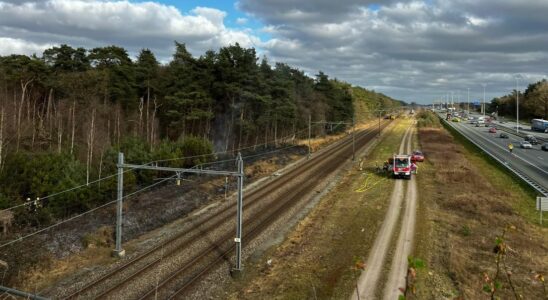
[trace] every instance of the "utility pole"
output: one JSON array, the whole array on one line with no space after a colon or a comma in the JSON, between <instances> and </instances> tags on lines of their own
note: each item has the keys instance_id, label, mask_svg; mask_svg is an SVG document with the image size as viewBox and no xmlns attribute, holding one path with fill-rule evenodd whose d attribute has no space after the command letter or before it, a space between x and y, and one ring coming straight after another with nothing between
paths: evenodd
<instances>
[{"instance_id":1,"label":"utility pole","mask_svg":"<svg viewBox=\"0 0 548 300\"><path fill-rule=\"evenodd\" d=\"M166 167L155 165L140 165L124 163L124 158L123 153L119 153L118 160L118 207L117 216L116 239L116 248L113 252L119 256L123 256L126 252L121 249L122 219L123 180L123 173L124 168L135 170L139 169L144 170L149 170L167 172L175 172L178 179L184 173L199 174L197 175L206 174L237 177L238 192L237 197L237 209L236 232L236 236L234 240L236 244L236 265L234 269L232 269L232 274L237 276L242 270L241 252L243 216L243 183L245 174L243 164L243 159L241 153L238 153L237 159L236 159L237 171L225 171L190 168L180 168ZM227 180L225 177L225 184L227 184Z\"/></svg>"},{"instance_id":2,"label":"utility pole","mask_svg":"<svg viewBox=\"0 0 548 300\"><path fill-rule=\"evenodd\" d=\"M307 159L310 159L311 153L311 116L309 113L308 124L308 152Z\"/></svg>"},{"instance_id":3,"label":"utility pole","mask_svg":"<svg viewBox=\"0 0 548 300\"><path fill-rule=\"evenodd\" d=\"M353 148L352 161L355 161L355 115L353 112L352 119L352 143Z\"/></svg>"},{"instance_id":4,"label":"utility pole","mask_svg":"<svg viewBox=\"0 0 548 300\"><path fill-rule=\"evenodd\" d=\"M518 88L519 76L520 76L519 73L516 77L516 113L516 133L519 133L519 92Z\"/></svg>"},{"instance_id":5,"label":"utility pole","mask_svg":"<svg viewBox=\"0 0 548 300\"><path fill-rule=\"evenodd\" d=\"M118 167L117 196L117 211L116 234L116 242L115 249L113 254L119 257L125 257L125 250L123 250L121 246L122 236L122 226L123 194L123 174L124 154L120 152L118 155L118 162L117 169Z\"/></svg>"},{"instance_id":6,"label":"utility pole","mask_svg":"<svg viewBox=\"0 0 548 300\"><path fill-rule=\"evenodd\" d=\"M243 185L244 175L243 160L241 154L242 153L238 153L237 162L239 176L237 178L238 189L237 212L237 221L236 236L235 240L236 244L236 267L234 271L238 272L242 272L241 261L242 227L243 191Z\"/></svg>"},{"instance_id":7,"label":"utility pole","mask_svg":"<svg viewBox=\"0 0 548 300\"><path fill-rule=\"evenodd\" d=\"M470 98L470 88L467 88L468 93L467 98L467 114L470 114L469 106Z\"/></svg>"},{"instance_id":8,"label":"utility pole","mask_svg":"<svg viewBox=\"0 0 548 300\"><path fill-rule=\"evenodd\" d=\"M483 92L483 106L482 104L483 110L483 115L485 118L486 109L485 105L485 101L486 95L485 97L486 89L486 85L485 83L481 85L483 85L484 94Z\"/></svg>"},{"instance_id":9,"label":"utility pole","mask_svg":"<svg viewBox=\"0 0 548 300\"><path fill-rule=\"evenodd\" d=\"M378 135L376 136L380 137L381 127L381 111L379 108L378 114L379 112L378 125Z\"/></svg>"}]
</instances>

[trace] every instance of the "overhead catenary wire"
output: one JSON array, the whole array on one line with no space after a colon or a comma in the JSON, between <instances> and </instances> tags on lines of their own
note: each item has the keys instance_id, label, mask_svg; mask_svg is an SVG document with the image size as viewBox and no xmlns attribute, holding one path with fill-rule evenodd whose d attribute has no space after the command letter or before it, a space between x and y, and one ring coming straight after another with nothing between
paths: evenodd
<instances>
[{"instance_id":1,"label":"overhead catenary wire","mask_svg":"<svg viewBox=\"0 0 548 300\"><path fill-rule=\"evenodd\" d=\"M0 245L0 249L10 245L28 238L35 235L46 231L63 224L84 216L93 212L100 209L115 203L119 200L117 199L111 201L82 213L64 220L41 229L26 235L10 241ZM169 177L141 189L128 194L122 197L122 199L125 199L143 191L147 190L166 181L173 179L177 175L174 175Z\"/></svg>"},{"instance_id":2,"label":"overhead catenary wire","mask_svg":"<svg viewBox=\"0 0 548 300\"><path fill-rule=\"evenodd\" d=\"M209 156L213 156L221 154L224 154L232 152L236 152L245 150L268 144L274 143L279 140L284 140L292 136L295 136L309 129L306 128L286 136L274 139L248 146L230 150L214 152L213 153L197 155L184 157L173 158L161 160L156 160L149 163L158 163L167 162L186 159L196 158Z\"/></svg>"},{"instance_id":3,"label":"overhead catenary wire","mask_svg":"<svg viewBox=\"0 0 548 300\"><path fill-rule=\"evenodd\" d=\"M264 142L259 143L249 146L243 147L236 149L205 154L190 156L169 159L152 161L141 164L144 165L156 164L164 162L202 157L228 153L236 151L240 151L275 142L279 140L284 140L290 137L297 135L309 129L303 129L289 135ZM119 175L116 173L105 177L100 178L91 182L83 184L61 191L42 197L38 197L14 206L0 210L0 212L9 211L21 207L35 203L38 201L42 202L47 199L82 188L87 187L91 185ZM267 152L243 157L244 159L251 158L280 151L298 146L299 145L291 145L291 146L282 148ZM204 163L193 166L192 168L232 161L234 159L228 159L224 160ZM132 171L135 169L127 169L124 173ZM319 121L313 125L322 124Z\"/></svg>"}]
</instances>

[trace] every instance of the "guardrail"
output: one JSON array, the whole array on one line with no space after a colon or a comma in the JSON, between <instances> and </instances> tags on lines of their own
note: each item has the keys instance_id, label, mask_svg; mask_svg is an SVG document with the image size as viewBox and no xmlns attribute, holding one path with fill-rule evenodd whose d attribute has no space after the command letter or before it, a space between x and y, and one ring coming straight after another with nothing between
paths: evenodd
<instances>
[{"instance_id":1,"label":"guardrail","mask_svg":"<svg viewBox=\"0 0 548 300\"><path fill-rule=\"evenodd\" d=\"M485 153L489 155L490 157L504 166L514 174L525 182L538 192L544 196L548 197L548 191L542 186L519 170L514 168L504 161L499 158L471 139L469 138L458 129L449 122L442 117L438 115L442 122L446 124L452 128L461 135Z\"/></svg>"},{"instance_id":2,"label":"guardrail","mask_svg":"<svg viewBox=\"0 0 548 300\"><path fill-rule=\"evenodd\" d=\"M521 132L517 133L516 133L515 129L504 127L506 126L497 126L497 129L501 130L506 132L520 137L525 138L526 135L534 135L534 133L529 133L525 134ZM539 142L540 143L548 142L548 139L542 138L535 135L536 138Z\"/></svg>"}]
</instances>

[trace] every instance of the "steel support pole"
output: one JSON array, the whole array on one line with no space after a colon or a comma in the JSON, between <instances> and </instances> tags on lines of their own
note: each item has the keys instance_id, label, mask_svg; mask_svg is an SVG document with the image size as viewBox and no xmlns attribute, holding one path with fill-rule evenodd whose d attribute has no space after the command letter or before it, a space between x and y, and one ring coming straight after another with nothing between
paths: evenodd
<instances>
[{"instance_id":1,"label":"steel support pole","mask_svg":"<svg viewBox=\"0 0 548 300\"><path fill-rule=\"evenodd\" d=\"M121 245L122 237L122 225L123 201L122 203L123 197L123 173L124 155L121 151L118 155L118 169L117 192L117 210L116 233L116 247L114 251L114 255L121 257L125 256L125 251L123 250Z\"/></svg>"},{"instance_id":2,"label":"steel support pole","mask_svg":"<svg viewBox=\"0 0 548 300\"><path fill-rule=\"evenodd\" d=\"M467 88L467 112L468 116L470 113L469 107L470 97L470 88Z\"/></svg>"},{"instance_id":3,"label":"steel support pole","mask_svg":"<svg viewBox=\"0 0 548 300\"><path fill-rule=\"evenodd\" d=\"M353 112L352 121L352 143L353 148L352 161L355 161L355 117Z\"/></svg>"},{"instance_id":4,"label":"steel support pole","mask_svg":"<svg viewBox=\"0 0 548 300\"><path fill-rule=\"evenodd\" d=\"M518 85L519 77L516 77L516 103L517 101L516 108L516 132L519 133L519 94Z\"/></svg>"},{"instance_id":5,"label":"steel support pole","mask_svg":"<svg viewBox=\"0 0 548 300\"><path fill-rule=\"evenodd\" d=\"M240 152L239 154L238 152L237 163L239 175L237 180L238 188L237 211L237 222L235 244L236 242L236 266L233 271L237 272L237 273L242 271L241 260L242 231L243 195L243 185L244 175L243 160Z\"/></svg>"},{"instance_id":6,"label":"steel support pole","mask_svg":"<svg viewBox=\"0 0 548 300\"><path fill-rule=\"evenodd\" d=\"M11 288L3 286L0 286L0 291L11 295L21 297L26 299L41 300L49 300L49 298L42 297L38 295L29 293ZM6 296L6 299L10 297Z\"/></svg>"},{"instance_id":7,"label":"steel support pole","mask_svg":"<svg viewBox=\"0 0 548 300\"><path fill-rule=\"evenodd\" d=\"M308 122L308 152L307 159L309 159L311 155L311 115L309 115Z\"/></svg>"},{"instance_id":8,"label":"steel support pole","mask_svg":"<svg viewBox=\"0 0 548 300\"><path fill-rule=\"evenodd\" d=\"M378 132L377 137L380 137L381 127L381 112L379 109L378 114Z\"/></svg>"}]
</instances>

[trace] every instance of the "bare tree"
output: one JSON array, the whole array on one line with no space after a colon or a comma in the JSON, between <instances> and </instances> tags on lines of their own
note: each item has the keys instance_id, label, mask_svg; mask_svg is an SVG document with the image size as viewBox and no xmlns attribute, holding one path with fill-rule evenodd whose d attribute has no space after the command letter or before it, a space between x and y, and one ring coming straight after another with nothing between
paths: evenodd
<instances>
[{"instance_id":1,"label":"bare tree","mask_svg":"<svg viewBox=\"0 0 548 300\"><path fill-rule=\"evenodd\" d=\"M62 127L62 119L60 116L58 119L57 140L58 140L58 153L60 154L62 150L62 136L63 132Z\"/></svg>"},{"instance_id":2,"label":"bare tree","mask_svg":"<svg viewBox=\"0 0 548 300\"><path fill-rule=\"evenodd\" d=\"M3 165L4 145L4 138L3 134L4 130L4 108L3 105L0 111L0 172L2 169Z\"/></svg>"},{"instance_id":3,"label":"bare tree","mask_svg":"<svg viewBox=\"0 0 548 300\"><path fill-rule=\"evenodd\" d=\"M150 124L149 113L150 93L150 89L148 81L147 82L147 92L146 111L146 123L145 121L146 129L146 138L147 142L152 142L150 141L149 140L149 122Z\"/></svg>"},{"instance_id":4,"label":"bare tree","mask_svg":"<svg viewBox=\"0 0 548 300\"><path fill-rule=\"evenodd\" d=\"M138 136L141 136L142 134L142 128L143 114L144 102L143 97L140 98L139 107L139 114L138 131Z\"/></svg>"},{"instance_id":5,"label":"bare tree","mask_svg":"<svg viewBox=\"0 0 548 300\"><path fill-rule=\"evenodd\" d=\"M151 126L151 135L150 140L151 150L153 145L156 137L155 136L155 126L154 128L156 118L156 114L157 110L160 106L158 105L156 95L154 98L154 108L151 121L150 120Z\"/></svg>"},{"instance_id":6,"label":"bare tree","mask_svg":"<svg viewBox=\"0 0 548 300\"><path fill-rule=\"evenodd\" d=\"M36 116L36 101L33 102L32 120L32 134L31 145L31 149L35 148L34 147L36 131L36 120L35 122Z\"/></svg>"},{"instance_id":7,"label":"bare tree","mask_svg":"<svg viewBox=\"0 0 548 300\"><path fill-rule=\"evenodd\" d=\"M71 135L71 141L70 154L73 154L74 145L75 135L75 123L76 125L75 119L76 101L73 101L73 104L71 112L71 120L72 124Z\"/></svg>"},{"instance_id":8,"label":"bare tree","mask_svg":"<svg viewBox=\"0 0 548 300\"><path fill-rule=\"evenodd\" d=\"M90 175L90 171L92 163L93 155L93 143L94 137L95 117L95 111L96 113L95 107L92 112L90 128L88 136L88 149L87 153L86 174L86 184L89 184Z\"/></svg>"},{"instance_id":9,"label":"bare tree","mask_svg":"<svg viewBox=\"0 0 548 300\"><path fill-rule=\"evenodd\" d=\"M17 152L19 151L21 135L21 122L22 110L25 103L25 99L27 91L28 86L33 82L34 78L32 78L25 81L21 80L20 82L21 90L22 90L20 103L19 106L17 117L17 124L16 128L17 132L16 153Z\"/></svg>"}]
</instances>

